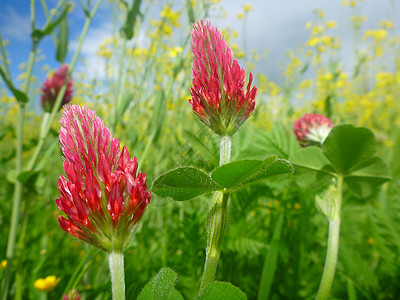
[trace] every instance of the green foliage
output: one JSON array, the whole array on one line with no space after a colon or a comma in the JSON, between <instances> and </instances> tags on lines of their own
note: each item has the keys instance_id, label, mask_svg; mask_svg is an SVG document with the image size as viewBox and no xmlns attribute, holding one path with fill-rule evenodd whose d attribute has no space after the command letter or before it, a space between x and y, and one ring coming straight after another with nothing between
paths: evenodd
<instances>
[{"instance_id":1,"label":"green foliage","mask_svg":"<svg viewBox=\"0 0 400 300\"><path fill-rule=\"evenodd\" d=\"M288 173L292 173L294 169L292 165L287 160L279 159L275 156L271 156L262 161L258 160L245 160L235 161L221 166L217 168L212 172L211 177L218 184L227 189L237 189L252 182L266 178L270 176Z\"/></svg>"},{"instance_id":2,"label":"green foliage","mask_svg":"<svg viewBox=\"0 0 400 300\"><path fill-rule=\"evenodd\" d=\"M68 36L69 32L68 25L68 21L67 14L66 16L62 18L59 25L59 29L57 43L56 58L60 63L64 63L68 50Z\"/></svg>"},{"instance_id":3,"label":"green foliage","mask_svg":"<svg viewBox=\"0 0 400 300\"><path fill-rule=\"evenodd\" d=\"M138 16L140 16L140 10L141 0L134 0L132 3L131 7L127 10L127 14L126 18L125 23L120 30L122 35L128 40L132 39L134 35L134 29L136 21ZM126 3L125 1L125 5L127 5Z\"/></svg>"},{"instance_id":4,"label":"green foliage","mask_svg":"<svg viewBox=\"0 0 400 300\"><path fill-rule=\"evenodd\" d=\"M263 267L258 293L257 300L269 299L269 297L276 269L278 257L279 249L280 248L279 243L282 228L283 220L283 215L280 215L277 223L275 227L271 242L269 246L269 250L266 256Z\"/></svg>"},{"instance_id":5,"label":"green foliage","mask_svg":"<svg viewBox=\"0 0 400 300\"><path fill-rule=\"evenodd\" d=\"M46 36L51 34L58 25L60 25L67 16L68 11L69 7L69 4L63 6L63 9L61 13L56 19L56 20L49 22L47 22L42 30L35 28L33 28L32 34L32 38L35 44L38 44L42 38Z\"/></svg>"},{"instance_id":6,"label":"green foliage","mask_svg":"<svg viewBox=\"0 0 400 300\"><path fill-rule=\"evenodd\" d=\"M398 150L400 146L398 97L399 84L398 44L393 40L372 41L367 49L354 49L356 65L348 77L340 68L341 62L331 63L338 56L329 50L323 53L309 47L314 56L292 65L299 65L297 74L285 76L281 92L273 93L273 81L261 79L271 74L253 72L258 92L255 112L234 136L232 142L232 164L218 168L218 140L194 117L188 104L192 58L188 53L191 23L206 16L212 19L218 17L218 10L207 1L186 1L184 6L170 1L170 9L180 14L178 27L167 18L159 18L154 25L149 21L149 11L154 12L154 2L134 1L113 1L115 21L122 18L121 35L116 34L104 46L110 56L102 57L105 67L104 78L94 78L85 73L74 72L74 103L92 107L142 165L150 187L153 182L153 198L125 254L127 299L147 296L152 299L195 299L199 288L205 253L205 226L210 192L224 188L235 189L230 198L228 219L216 280L233 283L215 283L207 289L206 299L256 299L259 293L269 294L269 299L313 299L317 290L323 266L326 247L327 225L325 218L317 212L314 202L315 195L338 174L344 174L347 187L344 196L338 266L331 294L331 299L400 299L399 279L400 275L400 162ZM24 184L16 253L13 282L9 298L15 298L17 279L22 282L21 299L40 299L41 293L34 288L34 280L52 275L62 278L54 290L47 293L47 299L61 299L68 289L76 288L84 299L110 299L109 275L106 256L68 236L59 228L55 201L60 195L57 189L57 179L62 173L62 157L58 141L59 122L55 121L32 170L26 167L34 152L43 115L37 105L38 90L31 89L28 98L17 81L11 82L5 58L1 59L0 73L2 77L0 121L0 226L3 238L9 234L14 184L19 181ZM302 112L331 112L334 123L344 122L370 128L376 137L368 130L347 125L335 127L321 148L311 147L301 149L291 129L291 124ZM56 47L57 59L66 62L68 17L67 10L61 6L50 23L32 32L36 43L58 30ZM15 172L16 113L20 104L26 106L23 147L23 173ZM120 100L116 105L116 77L123 36L129 39L130 34L132 39L125 51L121 83L124 88ZM302 77L311 74L312 85L307 91L298 86ZM0 239L0 261L6 260L7 238ZM288 175L259 178L264 167L269 176L284 170ZM39 87L40 70L40 66L35 65L34 87ZM355 33L356 44L364 44L361 26ZM381 47L385 50L383 57L372 57L370 52ZM181 200L198 197L199 201L171 201L160 197L171 197ZM172 177L159 177L165 170L188 165L171 171ZM291 166L283 160L288 160L295 165L295 176L290 176ZM253 63L250 52L243 58L250 67ZM329 35L325 32L316 36L321 42ZM83 12L90 16L88 8L93 1L89 1ZM172 28L172 34L166 34L167 25ZM177 170L184 170L174 181ZM387 31L390 38L396 29ZM174 56L173 51L180 47L178 54ZM239 43L233 38L228 44ZM230 38L231 33L228 29L225 36ZM0 266L0 281L4 273ZM121 2L124 10L117 10ZM237 57L240 51L232 49ZM355 195L367 200L361 202Z\"/></svg>"},{"instance_id":7,"label":"green foliage","mask_svg":"<svg viewBox=\"0 0 400 300\"><path fill-rule=\"evenodd\" d=\"M231 284L226 282L218 282L216 281L206 286L196 299L197 300L221 300L226 299L239 300L243 300L247 299L246 295L239 289Z\"/></svg>"},{"instance_id":8,"label":"green foliage","mask_svg":"<svg viewBox=\"0 0 400 300\"><path fill-rule=\"evenodd\" d=\"M199 195L221 189L221 186L214 182L207 173L193 167L180 167L162 175L153 182L152 192L162 197L171 197L175 200L180 201L190 199Z\"/></svg>"},{"instance_id":9,"label":"green foliage","mask_svg":"<svg viewBox=\"0 0 400 300\"><path fill-rule=\"evenodd\" d=\"M289 173L293 172L293 167L288 161L271 156L263 161L255 160L244 160L232 162L219 167L214 170L210 176L206 173L193 167L181 167L168 172L162 175L154 181L152 191L156 194L162 197L169 197L178 201L187 200L202 194L224 189L235 190L247 184L275 175Z\"/></svg>"},{"instance_id":10,"label":"green foliage","mask_svg":"<svg viewBox=\"0 0 400 300\"><path fill-rule=\"evenodd\" d=\"M300 179L303 184L308 183L311 178L314 183L326 185L333 176L343 176L345 182L354 195L360 198L364 198L370 195L376 187L390 179L389 171L386 165L380 157L374 156L376 149L376 143L374 135L369 129L363 128L358 128L351 125L338 125L333 128L326 139L321 148L315 146L302 149L293 154L290 158L292 162L300 167L300 174L302 174L304 168L313 172L305 172L306 179L302 178Z\"/></svg>"},{"instance_id":11,"label":"green foliage","mask_svg":"<svg viewBox=\"0 0 400 300\"><path fill-rule=\"evenodd\" d=\"M182 296L174 287L176 283L178 275L172 270L168 268L162 268L145 286L137 298L139 300L180 300L184 298Z\"/></svg>"},{"instance_id":12,"label":"green foliage","mask_svg":"<svg viewBox=\"0 0 400 300\"><path fill-rule=\"evenodd\" d=\"M13 94L19 103L23 104L28 102L28 98L26 94L20 90L14 87L14 86L11 79L7 76L5 70L4 72L3 66L0 66L0 73L1 77L4 81L9 89Z\"/></svg>"}]
</instances>

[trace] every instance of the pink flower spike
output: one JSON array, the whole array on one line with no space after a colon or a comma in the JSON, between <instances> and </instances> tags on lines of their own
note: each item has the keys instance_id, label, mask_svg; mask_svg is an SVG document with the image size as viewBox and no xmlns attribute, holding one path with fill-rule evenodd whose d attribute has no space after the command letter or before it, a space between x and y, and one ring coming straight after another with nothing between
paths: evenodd
<instances>
[{"instance_id":1,"label":"pink flower spike","mask_svg":"<svg viewBox=\"0 0 400 300\"><path fill-rule=\"evenodd\" d=\"M308 146L315 144L321 145L324 141L328 135L333 126L333 124L330 119L322 115L318 114L306 114L297 120L293 125L293 130L296 136L300 143L303 147Z\"/></svg>"},{"instance_id":2,"label":"pink flower spike","mask_svg":"<svg viewBox=\"0 0 400 300\"><path fill-rule=\"evenodd\" d=\"M57 96L65 82L68 72L68 65L62 65L54 74L50 76L45 80L41 89L42 90L41 101L41 105L43 109L47 112L51 111L55 103ZM61 103L61 107L69 103L73 96L73 81L70 75L67 85L65 93Z\"/></svg>"},{"instance_id":3,"label":"pink flower spike","mask_svg":"<svg viewBox=\"0 0 400 300\"><path fill-rule=\"evenodd\" d=\"M69 105L65 107L61 121L60 141L65 160L63 164L66 176L60 175L57 185L61 195L56 201L57 206L67 217L59 216L58 220L61 228L67 232L105 251L123 251L127 246L133 234L135 225L139 221L151 198L151 192L147 190L145 174L140 171L136 177L138 162L136 158L130 158L128 149L124 146L122 150L118 139L112 137L100 118L92 111L83 106Z\"/></svg>"},{"instance_id":4,"label":"pink flower spike","mask_svg":"<svg viewBox=\"0 0 400 300\"><path fill-rule=\"evenodd\" d=\"M195 115L206 125L216 133L222 136L226 135L232 136L250 115L254 109L257 89L255 86L251 87L253 77L250 72L247 87L245 80L245 71L234 58L231 51L221 33L208 22L203 21L199 21L193 25L191 45L191 51L193 55L193 63L192 74L193 78L191 92L192 99L189 102Z\"/></svg>"}]
</instances>

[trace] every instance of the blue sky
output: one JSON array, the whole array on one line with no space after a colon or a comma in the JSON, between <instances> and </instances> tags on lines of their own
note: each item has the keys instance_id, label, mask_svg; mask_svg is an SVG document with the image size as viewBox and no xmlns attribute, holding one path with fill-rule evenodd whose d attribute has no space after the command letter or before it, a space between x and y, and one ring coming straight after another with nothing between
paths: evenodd
<instances>
[{"instance_id":1,"label":"blue sky","mask_svg":"<svg viewBox=\"0 0 400 300\"><path fill-rule=\"evenodd\" d=\"M335 19L339 24L336 30L342 38L342 60L350 66L352 62L352 41L350 17L355 11L367 16L367 21L363 28L376 28L379 20L390 19L395 23L397 32L400 27L399 17L400 13L400 1L394 0L366 0L361 2L352 10L348 7L343 7L340 0L282 0L278 1L262 0L222 0L219 6L224 8L227 13L225 18L220 18L218 13L211 14L211 20L220 27L228 25L242 34L242 21L237 19L236 15L242 11L243 5L249 3L253 8L249 15L246 32L248 50L255 49L262 53L267 49L269 50L268 59L257 66L258 70L279 81L281 75L282 63L285 59L285 50L293 49L307 40L309 33L304 26L307 21L313 19L312 9L317 8L325 9L327 19ZM27 62L30 48L30 9L28 0L14 0L10 1L2 0L0 4L0 29L3 39L9 40L10 44L7 48L11 61L11 71L15 79L20 72L18 68L21 62ZM82 52L81 57L96 65L95 53L98 46L106 37L111 36L113 31L112 8L110 1L104 0L102 5L95 17L88 33ZM45 73L39 67L45 63L55 68L59 66L55 59L55 49L52 39L48 35L39 45L40 51L45 55L45 61L41 61L36 67L34 73L39 79L44 79ZM70 55L76 44L77 39L83 26L84 16L78 1L75 1L75 8L73 13L69 14L70 46ZM178 1L155 1L150 15L158 16L160 9L167 3L172 3L175 9L183 8L185 0ZM37 27L41 28L45 20L40 1L36 0L36 9ZM57 0L46 0L48 8L56 6ZM241 45L240 39L237 44ZM67 62L71 59L69 55Z\"/></svg>"}]
</instances>

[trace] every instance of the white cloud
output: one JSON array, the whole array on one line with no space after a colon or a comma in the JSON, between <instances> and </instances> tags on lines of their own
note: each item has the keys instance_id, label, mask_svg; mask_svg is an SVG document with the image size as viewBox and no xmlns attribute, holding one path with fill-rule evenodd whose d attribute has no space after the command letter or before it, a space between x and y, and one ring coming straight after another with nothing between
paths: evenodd
<instances>
[{"instance_id":1,"label":"white cloud","mask_svg":"<svg viewBox=\"0 0 400 300\"><path fill-rule=\"evenodd\" d=\"M31 30L30 23L30 19L29 15L25 16L21 15L11 7L7 6L4 11L0 13L1 25L1 32L4 37L20 41L25 41L30 36Z\"/></svg>"}]
</instances>

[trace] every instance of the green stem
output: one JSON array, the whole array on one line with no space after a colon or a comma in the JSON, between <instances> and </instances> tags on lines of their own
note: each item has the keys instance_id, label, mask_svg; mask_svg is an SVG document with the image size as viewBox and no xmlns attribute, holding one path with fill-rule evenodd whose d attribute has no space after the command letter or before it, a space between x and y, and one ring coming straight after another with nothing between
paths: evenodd
<instances>
[{"instance_id":1,"label":"green stem","mask_svg":"<svg viewBox=\"0 0 400 300\"><path fill-rule=\"evenodd\" d=\"M7 259L7 265L2 285L2 290L1 299L5 300L7 297L13 263L15 248L16 239L18 224L21 203L22 193L22 186L21 182L17 180L14 187L14 194L10 228L8 239L6 255ZM19 109L17 124L17 134L16 157L16 173L19 174L22 169L22 147L23 131L24 119L25 107L20 104Z\"/></svg>"},{"instance_id":2,"label":"green stem","mask_svg":"<svg viewBox=\"0 0 400 300\"><path fill-rule=\"evenodd\" d=\"M46 19L46 23L44 27L44 28L51 22L53 17L56 14L49 14L48 8L45 0L40 0ZM54 10L56 11L54 12L58 12L59 8L64 4L65 0L63 0L59 2ZM57 38L54 31L51 34L53 39L54 45L57 46Z\"/></svg>"},{"instance_id":3,"label":"green stem","mask_svg":"<svg viewBox=\"0 0 400 300\"><path fill-rule=\"evenodd\" d=\"M15 247L21 203L23 187L22 183L17 180L14 186L14 194L11 218L10 229L8 239L6 255L7 259L7 265L2 285L1 299L5 300L7 297L15 251ZM16 145L16 174L19 174L22 170L23 160L22 162L23 146L23 133L25 109L25 104L20 103L16 128L16 134L17 138ZM31 52L30 52L26 79L24 87L24 91L28 96L30 86L34 61L35 63L36 45L33 41ZM32 24L34 24L34 13L32 13ZM34 9L33 1L31 1L31 9Z\"/></svg>"},{"instance_id":4,"label":"green stem","mask_svg":"<svg viewBox=\"0 0 400 300\"><path fill-rule=\"evenodd\" d=\"M119 116L120 110L119 111L119 106L121 102L122 99L125 73L124 71L125 69L123 64L126 53L126 46L127 40L123 34L122 39L122 46L120 55L119 60L119 65L118 67L119 69L117 81L117 93L115 98L113 128L115 132L116 125L117 127L118 119L123 116Z\"/></svg>"},{"instance_id":5,"label":"green stem","mask_svg":"<svg viewBox=\"0 0 400 300\"><path fill-rule=\"evenodd\" d=\"M221 136L220 143L220 160L219 164L220 166L226 164L230 162L231 148L231 137L229 136Z\"/></svg>"},{"instance_id":6,"label":"green stem","mask_svg":"<svg viewBox=\"0 0 400 300\"><path fill-rule=\"evenodd\" d=\"M125 300L125 290L124 267L124 258L123 253L114 252L110 252L112 253L109 253L109 265L112 287L112 299L115 300Z\"/></svg>"},{"instance_id":7,"label":"green stem","mask_svg":"<svg viewBox=\"0 0 400 300\"><path fill-rule=\"evenodd\" d=\"M337 181L337 197L335 197L335 213L333 218L329 220L329 229L327 250L325 263L322 277L318 292L316 298L318 300L324 300L328 298L329 294L332 284L336 268L338 253L339 242L340 226L340 215L342 200L343 178L342 176L338 176Z\"/></svg>"},{"instance_id":8,"label":"green stem","mask_svg":"<svg viewBox=\"0 0 400 300\"><path fill-rule=\"evenodd\" d=\"M206 259L202 278L199 293L200 294L204 288L214 280L219 258L220 257L222 241L225 230L228 208L229 193L225 191L218 191L214 193L210 205L207 222L207 236ZM231 151L231 138L228 136L221 136L220 143L220 165L229 163Z\"/></svg>"},{"instance_id":9,"label":"green stem","mask_svg":"<svg viewBox=\"0 0 400 300\"><path fill-rule=\"evenodd\" d=\"M9 78L12 78L11 73L9 69L9 65L7 59L6 52L4 46L2 37L0 31L0 47L3 63L5 70Z\"/></svg>"}]
</instances>

